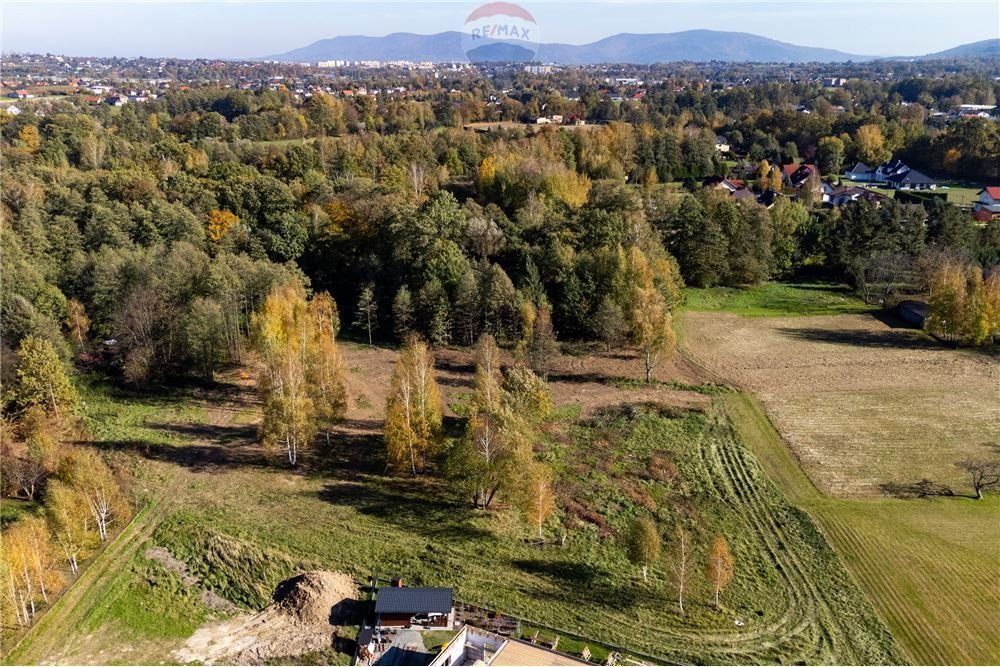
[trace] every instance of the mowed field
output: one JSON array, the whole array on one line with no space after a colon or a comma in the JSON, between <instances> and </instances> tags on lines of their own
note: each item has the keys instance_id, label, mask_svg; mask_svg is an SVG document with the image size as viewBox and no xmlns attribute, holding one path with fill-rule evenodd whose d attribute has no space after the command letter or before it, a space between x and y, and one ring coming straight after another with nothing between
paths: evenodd
<instances>
[{"instance_id":1,"label":"mowed field","mask_svg":"<svg viewBox=\"0 0 1000 667\"><path fill-rule=\"evenodd\" d=\"M720 308L714 312L685 312L681 322L684 354L721 377L758 396L760 401L741 393L728 397L730 414L765 469L793 503L807 510L818 522L913 661L928 664L996 664L1000 659L1000 638L995 621L1000 615L1000 500L994 492L983 501L973 501L968 480L955 464L964 459L989 453L1000 440L1000 359L993 355L949 349L918 332L898 327L896 321L869 313L805 317L742 317ZM956 497L911 498L914 485L925 480L954 492Z\"/></svg>"},{"instance_id":2,"label":"mowed field","mask_svg":"<svg viewBox=\"0 0 1000 667\"><path fill-rule=\"evenodd\" d=\"M680 358L656 370L660 384L639 386L624 379L640 376L641 362L628 352L560 357L549 379L557 408L535 450L552 467L561 507L545 528L550 545L535 546L530 527L515 508L502 505L487 513L474 510L438 476L386 475L381 434L384 400L396 352L345 344L350 403L347 420L309 454L300 470L290 470L280 456L268 456L254 441L258 407L250 373L233 370L212 387L180 389L156 398L124 393L100 381L87 391L89 422L100 447L134 467L136 487L150 506L6 659L10 663L109 664L168 664L198 627L228 612L204 603L208 592L251 611L265 606L276 582L299 570L319 568L342 570L360 582L376 571L383 577L402 575L411 584L454 586L457 597L569 632L559 646L575 651L586 645L600 662L613 644L642 661L713 664L885 664L906 659L811 518L788 503L728 421L718 387L703 385L704 372ZM678 614L668 564L655 563L646 584L626 558L622 539L633 516L655 515L668 542L678 521L688 526L698 544L685 615ZM446 428L456 436L472 389L471 357L465 350L438 350L437 371L446 404ZM705 547L719 533L727 536L736 564L736 576L716 611L701 570ZM147 555L151 546L171 553L197 580L186 584ZM321 658L341 663L349 657L339 653ZM558 545L563 526L568 532L565 546ZM287 662L301 663L310 659L290 656Z\"/></svg>"}]
</instances>

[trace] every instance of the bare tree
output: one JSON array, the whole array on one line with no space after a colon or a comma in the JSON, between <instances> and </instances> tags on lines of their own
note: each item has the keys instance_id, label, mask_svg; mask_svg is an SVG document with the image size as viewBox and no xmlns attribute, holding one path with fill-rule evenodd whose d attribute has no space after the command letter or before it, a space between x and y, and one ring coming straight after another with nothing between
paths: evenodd
<instances>
[{"instance_id":1,"label":"bare tree","mask_svg":"<svg viewBox=\"0 0 1000 667\"><path fill-rule=\"evenodd\" d=\"M881 253L868 258L856 260L851 267L851 273L866 304L885 304L900 288L913 281L913 263L909 256L902 253Z\"/></svg>"},{"instance_id":2,"label":"bare tree","mask_svg":"<svg viewBox=\"0 0 1000 667\"><path fill-rule=\"evenodd\" d=\"M982 500L984 490L1000 487L1000 460L980 458L981 459L968 459L957 464L958 467L968 473L977 499Z\"/></svg>"},{"instance_id":3,"label":"bare tree","mask_svg":"<svg viewBox=\"0 0 1000 667\"><path fill-rule=\"evenodd\" d=\"M672 555L670 567L677 585L679 610L683 616L684 612L684 601L686 585L691 575L691 548L689 534L682 528L678 527L676 532L677 542Z\"/></svg>"}]
</instances>

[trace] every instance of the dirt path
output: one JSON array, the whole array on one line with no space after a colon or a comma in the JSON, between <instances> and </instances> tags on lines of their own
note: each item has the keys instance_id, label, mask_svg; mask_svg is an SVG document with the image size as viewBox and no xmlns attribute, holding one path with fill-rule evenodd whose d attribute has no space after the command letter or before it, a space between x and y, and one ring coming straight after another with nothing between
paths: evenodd
<instances>
[{"instance_id":1,"label":"dirt path","mask_svg":"<svg viewBox=\"0 0 1000 667\"><path fill-rule=\"evenodd\" d=\"M74 656L81 633L73 631L101 601L99 594L123 571L128 568L135 555L148 541L159 524L168 514L173 505L175 494L181 485L178 477L160 492L104 550L21 640L5 658L5 662L14 664L60 663L62 656Z\"/></svg>"}]
</instances>

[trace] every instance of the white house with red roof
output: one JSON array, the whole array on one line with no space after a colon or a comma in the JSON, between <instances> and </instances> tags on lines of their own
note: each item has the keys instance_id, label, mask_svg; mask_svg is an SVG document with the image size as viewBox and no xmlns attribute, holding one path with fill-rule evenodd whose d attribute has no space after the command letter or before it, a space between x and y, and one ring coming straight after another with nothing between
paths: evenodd
<instances>
[{"instance_id":1,"label":"white house with red roof","mask_svg":"<svg viewBox=\"0 0 1000 667\"><path fill-rule=\"evenodd\" d=\"M973 211L974 215L978 213L977 218L987 219L987 213L989 218L996 218L1000 217L1000 186L988 186L979 192L979 199L973 205Z\"/></svg>"}]
</instances>

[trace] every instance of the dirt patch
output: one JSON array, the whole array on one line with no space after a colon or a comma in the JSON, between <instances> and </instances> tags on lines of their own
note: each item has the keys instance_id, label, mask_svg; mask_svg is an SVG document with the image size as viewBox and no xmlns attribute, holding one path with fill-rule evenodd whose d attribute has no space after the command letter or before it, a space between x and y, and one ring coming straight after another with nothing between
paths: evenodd
<instances>
[{"instance_id":1,"label":"dirt patch","mask_svg":"<svg viewBox=\"0 0 1000 667\"><path fill-rule=\"evenodd\" d=\"M330 649L339 633L339 624L348 622L358 611L360 592L348 576L337 572L315 571L301 574L281 582L276 589L272 604L256 614L244 615L202 627L172 656L180 663L200 662L206 664L262 664L274 658L294 656Z\"/></svg>"}]
</instances>

